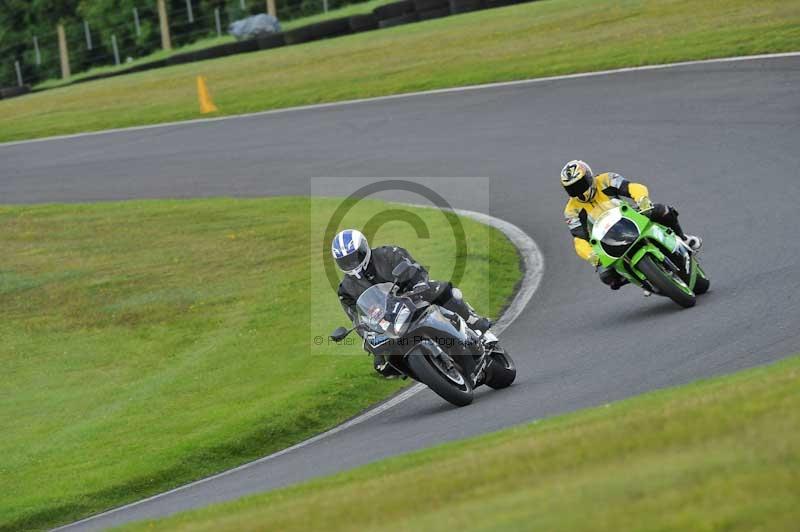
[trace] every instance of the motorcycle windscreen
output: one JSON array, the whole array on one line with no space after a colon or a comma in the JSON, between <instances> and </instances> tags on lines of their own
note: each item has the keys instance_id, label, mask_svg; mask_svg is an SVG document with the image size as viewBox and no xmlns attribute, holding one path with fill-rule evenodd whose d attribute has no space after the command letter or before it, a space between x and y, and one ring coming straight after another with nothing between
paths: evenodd
<instances>
[{"instance_id":1,"label":"motorcycle windscreen","mask_svg":"<svg viewBox=\"0 0 800 532\"><path fill-rule=\"evenodd\" d=\"M600 241L603 251L612 257L621 257L638 238L640 234L638 228L634 222L626 218L621 218L607 230Z\"/></svg>"},{"instance_id":2,"label":"motorcycle windscreen","mask_svg":"<svg viewBox=\"0 0 800 532\"><path fill-rule=\"evenodd\" d=\"M385 330L380 324L384 319L386 312L388 301L391 297L389 292L393 283L381 283L373 286L363 292L356 302L357 311L360 322L366 325L372 330L378 332Z\"/></svg>"}]
</instances>

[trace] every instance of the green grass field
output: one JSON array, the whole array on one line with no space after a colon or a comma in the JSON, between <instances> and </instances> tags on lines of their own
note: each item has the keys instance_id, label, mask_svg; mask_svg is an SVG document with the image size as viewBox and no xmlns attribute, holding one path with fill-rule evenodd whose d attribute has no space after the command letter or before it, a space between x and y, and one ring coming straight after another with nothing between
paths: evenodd
<instances>
[{"instance_id":1,"label":"green grass field","mask_svg":"<svg viewBox=\"0 0 800 532\"><path fill-rule=\"evenodd\" d=\"M0 206L0 391L0 530L16 530L56 525L151 494L279 450L336 424L394 392L406 383L378 378L361 346L312 346L312 338L347 322L332 290L310 290L323 276L319 263L311 260L312 238L320 232L314 220L328 220L338 201L283 198L246 200L218 199L28 206ZM481 311L496 316L520 277L518 253L503 235L485 226L464 218L469 253L462 289ZM435 277L444 278L452 271L456 246L444 215L431 209L408 209L421 215L430 229L430 239L420 239L407 224L395 221L380 227L372 244L404 243ZM343 222L359 226L387 204L365 200Z\"/></svg>"},{"instance_id":2,"label":"green grass field","mask_svg":"<svg viewBox=\"0 0 800 532\"><path fill-rule=\"evenodd\" d=\"M221 114L234 114L299 105L463 85L704 58L800 50L800 3L796 0L717 0L709 3L684 0L545 0L538 2L473 13L318 42L178 66L65 87L0 102L0 141L199 118L195 76L205 75Z\"/></svg>"},{"instance_id":3,"label":"green grass field","mask_svg":"<svg viewBox=\"0 0 800 532\"><path fill-rule=\"evenodd\" d=\"M673 389L654 392L628 400L391 459L331 477L157 521L134 524L123 529L133 531L232 531L279 530L283 532L314 530L344 531L535 530L649 531L722 530L795 531L800 518L800 356L777 364Z\"/></svg>"}]
</instances>

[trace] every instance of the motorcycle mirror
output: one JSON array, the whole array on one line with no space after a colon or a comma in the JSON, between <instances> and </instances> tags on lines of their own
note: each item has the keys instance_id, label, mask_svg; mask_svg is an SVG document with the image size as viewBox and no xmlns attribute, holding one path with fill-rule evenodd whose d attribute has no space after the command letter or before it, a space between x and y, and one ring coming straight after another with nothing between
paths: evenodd
<instances>
[{"instance_id":1,"label":"motorcycle mirror","mask_svg":"<svg viewBox=\"0 0 800 532\"><path fill-rule=\"evenodd\" d=\"M339 342L346 338L353 329L349 330L343 327L339 327L333 331L330 336L330 339L336 342Z\"/></svg>"}]
</instances>

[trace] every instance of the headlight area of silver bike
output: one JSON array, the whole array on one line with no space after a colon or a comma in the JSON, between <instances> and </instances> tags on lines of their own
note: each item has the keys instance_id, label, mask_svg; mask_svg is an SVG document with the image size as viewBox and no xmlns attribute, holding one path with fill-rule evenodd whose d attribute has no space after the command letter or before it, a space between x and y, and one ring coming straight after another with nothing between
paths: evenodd
<instances>
[{"instance_id":1,"label":"headlight area of silver bike","mask_svg":"<svg viewBox=\"0 0 800 532\"><path fill-rule=\"evenodd\" d=\"M380 318L371 318L361 317L361 323L366 326L371 333L381 335L392 335L392 329L393 323L385 319L385 314L382 314Z\"/></svg>"},{"instance_id":2,"label":"headlight area of silver bike","mask_svg":"<svg viewBox=\"0 0 800 532\"><path fill-rule=\"evenodd\" d=\"M408 306L403 306L398 312L395 318L394 323L394 331L398 336L402 336L406 331L409 324L409 320L411 316L411 310Z\"/></svg>"}]
</instances>

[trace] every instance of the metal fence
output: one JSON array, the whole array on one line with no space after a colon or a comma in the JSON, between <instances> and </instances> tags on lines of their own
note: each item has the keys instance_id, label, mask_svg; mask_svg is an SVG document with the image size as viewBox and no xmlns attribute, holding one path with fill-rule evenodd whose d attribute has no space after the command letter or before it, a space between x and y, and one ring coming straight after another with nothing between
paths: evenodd
<instances>
[{"instance_id":1,"label":"metal fence","mask_svg":"<svg viewBox=\"0 0 800 532\"><path fill-rule=\"evenodd\" d=\"M125 64L163 49L158 8L156 2L144 0L119 19L127 22L112 26L89 20L64 24L63 29L68 59L68 68L71 75L97 68ZM179 48L203 39L227 36L227 29L230 23L250 15L267 12L267 2L263 0L226 0L216 3L213 8L196 0L186 0L183 9L173 9L167 14L171 48ZM32 33L26 41L4 46L0 51L0 87L35 85L43 81L62 77L63 73L59 44L59 31L55 26L51 31ZM277 0L277 16L282 21L323 12L348 4L361 2L366 0Z\"/></svg>"}]
</instances>

